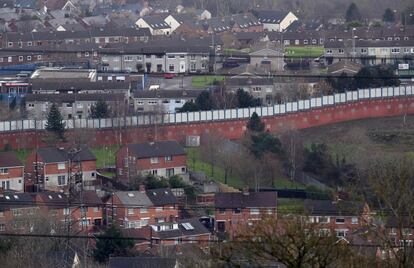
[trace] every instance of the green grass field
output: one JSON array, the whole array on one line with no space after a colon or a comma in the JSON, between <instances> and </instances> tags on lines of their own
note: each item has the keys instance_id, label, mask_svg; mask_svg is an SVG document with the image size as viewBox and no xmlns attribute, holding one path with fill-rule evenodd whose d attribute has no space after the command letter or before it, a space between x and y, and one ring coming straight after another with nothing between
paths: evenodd
<instances>
[{"instance_id":1,"label":"green grass field","mask_svg":"<svg viewBox=\"0 0 414 268\"><path fill-rule=\"evenodd\" d=\"M290 58L308 57L315 58L320 57L324 52L324 48L319 46L299 47L295 47L291 46L293 47L286 47L285 50L285 57Z\"/></svg>"},{"instance_id":2,"label":"green grass field","mask_svg":"<svg viewBox=\"0 0 414 268\"><path fill-rule=\"evenodd\" d=\"M92 152L94 153L97 159L97 168L102 168L106 167L115 166L115 157L116 153L119 148L119 146L114 145L116 146L109 146L97 148L92 148Z\"/></svg>"},{"instance_id":3,"label":"green grass field","mask_svg":"<svg viewBox=\"0 0 414 268\"><path fill-rule=\"evenodd\" d=\"M303 212L304 208L304 201L303 199L285 198L278 198L278 214L294 214Z\"/></svg>"},{"instance_id":4,"label":"green grass field","mask_svg":"<svg viewBox=\"0 0 414 268\"><path fill-rule=\"evenodd\" d=\"M214 168L214 177L212 171L211 164L208 163L202 160L198 148L187 148L187 165L189 170L203 172L205 173L207 177L211 178L216 181L224 183L224 170L216 165ZM300 184L294 183L290 181L286 178L277 178L275 183L275 187L279 189L290 188L300 189L304 189L304 186ZM242 189L246 184L239 178L235 176L228 176L227 184L232 187Z\"/></svg>"},{"instance_id":5,"label":"green grass field","mask_svg":"<svg viewBox=\"0 0 414 268\"><path fill-rule=\"evenodd\" d=\"M215 80L220 82L224 80L224 76L209 76L205 75L207 76L194 76L192 79L192 87L195 88L204 88L213 84Z\"/></svg>"}]
</instances>

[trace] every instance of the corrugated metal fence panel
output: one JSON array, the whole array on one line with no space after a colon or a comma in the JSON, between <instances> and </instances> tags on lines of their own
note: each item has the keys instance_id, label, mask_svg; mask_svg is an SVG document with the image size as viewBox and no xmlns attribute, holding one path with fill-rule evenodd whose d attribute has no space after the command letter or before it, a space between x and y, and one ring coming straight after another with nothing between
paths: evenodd
<instances>
[{"instance_id":1,"label":"corrugated metal fence panel","mask_svg":"<svg viewBox=\"0 0 414 268\"><path fill-rule=\"evenodd\" d=\"M322 98L320 97L318 98L316 98L316 107L321 107L322 105Z\"/></svg>"},{"instance_id":2,"label":"corrugated metal fence panel","mask_svg":"<svg viewBox=\"0 0 414 268\"><path fill-rule=\"evenodd\" d=\"M219 115L219 119L221 120L224 120L225 118L225 114L224 110L220 110L218 111Z\"/></svg>"},{"instance_id":3,"label":"corrugated metal fence panel","mask_svg":"<svg viewBox=\"0 0 414 268\"><path fill-rule=\"evenodd\" d=\"M234 119L238 117L238 110L236 109L231 109L231 118Z\"/></svg>"},{"instance_id":4,"label":"corrugated metal fence panel","mask_svg":"<svg viewBox=\"0 0 414 268\"><path fill-rule=\"evenodd\" d=\"M193 122L194 120L194 112L188 112L188 122Z\"/></svg>"},{"instance_id":5,"label":"corrugated metal fence panel","mask_svg":"<svg viewBox=\"0 0 414 268\"><path fill-rule=\"evenodd\" d=\"M182 122L188 122L188 118L187 113L182 113Z\"/></svg>"},{"instance_id":6,"label":"corrugated metal fence panel","mask_svg":"<svg viewBox=\"0 0 414 268\"><path fill-rule=\"evenodd\" d=\"M200 120L200 112L194 112L194 120L195 122L199 122Z\"/></svg>"},{"instance_id":7,"label":"corrugated metal fence panel","mask_svg":"<svg viewBox=\"0 0 414 268\"><path fill-rule=\"evenodd\" d=\"M334 96L330 95L326 97L328 97L328 102L326 102L330 105L333 105L334 103Z\"/></svg>"},{"instance_id":8,"label":"corrugated metal fence panel","mask_svg":"<svg viewBox=\"0 0 414 268\"><path fill-rule=\"evenodd\" d=\"M351 100L358 100L358 91L352 91L352 95Z\"/></svg>"},{"instance_id":9,"label":"corrugated metal fence panel","mask_svg":"<svg viewBox=\"0 0 414 268\"><path fill-rule=\"evenodd\" d=\"M225 118L227 119L231 119L232 117L232 110L230 109L226 109L225 112Z\"/></svg>"},{"instance_id":10,"label":"corrugated metal fence panel","mask_svg":"<svg viewBox=\"0 0 414 268\"><path fill-rule=\"evenodd\" d=\"M298 111L298 102L292 102L292 110L293 112Z\"/></svg>"},{"instance_id":11,"label":"corrugated metal fence panel","mask_svg":"<svg viewBox=\"0 0 414 268\"><path fill-rule=\"evenodd\" d=\"M393 92L393 88L392 87L388 87L387 90L387 96L394 96Z\"/></svg>"},{"instance_id":12,"label":"corrugated metal fence panel","mask_svg":"<svg viewBox=\"0 0 414 268\"><path fill-rule=\"evenodd\" d=\"M322 104L325 105L329 104L328 97L329 96L323 96L322 99Z\"/></svg>"},{"instance_id":13,"label":"corrugated metal fence panel","mask_svg":"<svg viewBox=\"0 0 414 268\"><path fill-rule=\"evenodd\" d=\"M280 114L285 114L286 112L286 106L282 104L282 105L279 106L280 110Z\"/></svg>"}]
</instances>

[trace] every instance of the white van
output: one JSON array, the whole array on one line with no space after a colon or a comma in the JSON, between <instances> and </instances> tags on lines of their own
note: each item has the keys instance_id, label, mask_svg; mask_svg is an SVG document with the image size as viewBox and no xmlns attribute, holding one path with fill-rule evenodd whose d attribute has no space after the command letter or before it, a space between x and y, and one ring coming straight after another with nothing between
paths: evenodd
<instances>
[{"instance_id":1,"label":"white van","mask_svg":"<svg viewBox=\"0 0 414 268\"><path fill-rule=\"evenodd\" d=\"M160 89L160 85L151 85L149 88L150 91L159 90Z\"/></svg>"}]
</instances>

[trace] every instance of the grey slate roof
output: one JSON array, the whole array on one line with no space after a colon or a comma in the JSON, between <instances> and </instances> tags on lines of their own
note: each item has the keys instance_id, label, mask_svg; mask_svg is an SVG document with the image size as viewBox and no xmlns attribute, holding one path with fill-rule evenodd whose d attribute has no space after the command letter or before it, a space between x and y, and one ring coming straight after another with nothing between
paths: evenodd
<instances>
[{"instance_id":1,"label":"grey slate roof","mask_svg":"<svg viewBox=\"0 0 414 268\"><path fill-rule=\"evenodd\" d=\"M134 98L143 99L148 99L169 98L196 98L200 95L203 90L143 90L139 91L134 92Z\"/></svg>"},{"instance_id":2,"label":"grey slate roof","mask_svg":"<svg viewBox=\"0 0 414 268\"><path fill-rule=\"evenodd\" d=\"M34 80L31 87L33 91L39 91L43 90L48 91L52 90L61 91L71 91L86 90L95 91L99 90L118 89L130 89L130 82L94 82L78 81L72 82L60 81L62 80L57 81L49 82L49 80L45 81L41 80Z\"/></svg>"},{"instance_id":3,"label":"grey slate roof","mask_svg":"<svg viewBox=\"0 0 414 268\"><path fill-rule=\"evenodd\" d=\"M4 193L4 195L0 197L0 211L16 208L33 207L37 207L33 197L30 193L25 192L23 193Z\"/></svg>"},{"instance_id":4,"label":"grey slate roof","mask_svg":"<svg viewBox=\"0 0 414 268\"><path fill-rule=\"evenodd\" d=\"M306 199L304 205L305 211L311 215L317 215L330 216L328 215L336 216L334 215L341 216L349 216L360 215L363 210L363 204L361 203L345 201L334 202L330 200L314 200Z\"/></svg>"},{"instance_id":5,"label":"grey slate roof","mask_svg":"<svg viewBox=\"0 0 414 268\"><path fill-rule=\"evenodd\" d=\"M184 219L178 220L178 229L173 230L161 231L156 232L157 236L161 239L167 239L179 237L196 236L203 235L207 235L211 233L206 229L204 225L200 223L198 219L194 218L191 219ZM194 228L191 230L186 230L182 224L186 224L184 223L188 223ZM165 224L173 224L169 222Z\"/></svg>"},{"instance_id":6,"label":"grey slate roof","mask_svg":"<svg viewBox=\"0 0 414 268\"><path fill-rule=\"evenodd\" d=\"M288 14L289 12L284 11L270 10L259 10L261 11L256 11L256 15L261 23L272 23L277 24L281 22Z\"/></svg>"},{"instance_id":7,"label":"grey slate roof","mask_svg":"<svg viewBox=\"0 0 414 268\"><path fill-rule=\"evenodd\" d=\"M186 153L181 145L176 141L159 141L151 143L131 144L127 145L129 150L129 154L134 154L138 158L143 158L158 157L174 155L185 155Z\"/></svg>"},{"instance_id":8,"label":"grey slate roof","mask_svg":"<svg viewBox=\"0 0 414 268\"><path fill-rule=\"evenodd\" d=\"M177 199L171 191L170 189L162 188L161 189L157 189L147 190L147 193L148 197L155 206L173 205L178 203Z\"/></svg>"},{"instance_id":9,"label":"grey slate roof","mask_svg":"<svg viewBox=\"0 0 414 268\"><path fill-rule=\"evenodd\" d=\"M44 148L39 148L37 151L43 162L48 163L67 162L69 157L67 151L62 149L51 147L42 147ZM79 161L91 161L96 160L96 158L92 152L85 146L83 146L78 153L74 155L73 159Z\"/></svg>"},{"instance_id":10,"label":"grey slate roof","mask_svg":"<svg viewBox=\"0 0 414 268\"><path fill-rule=\"evenodd\" d=\"M261 208L259 207L268 208L272 208L277 207L277 192L251 192L247 194L239 192L233 192L231 193L217 193L215 196L215 207L218 208Z\"/></svg>"},{"instance_id":11,"label":"grey slate roof","mask_svg":"<svg viewBox=\"0 0 414 268\"><path fill-rule=\"evenodd\" d=\"M73 94L62 93L58 94L26 94L26 102L32 102L39 101L37 102L66 103L72 103L76 101L89 101L91 102L100 100L109 101L119 101L124 99L125 95L121 93L95 93L77 94Z\"/></svg>"},{"instance_id":12,"label":"grey slate roof","mask_svg":"<svg viewBox=\"0 0 414 268\"><path fill-rule=\"evenodd\" d=\"M15 153L10 151L11 152L0 152L0 167L4 168L7 167L16 167L23 166L22 162L18 159L16 154Z\"/></svg>"},{"instance_id":13,"label":"grey slate roof","mask_svg":"<svg viewBox=\"0 0 414 268\"><path fill-rule=\"evenodd\" d=\"M119 198L123 205L129 206L146 207L154 205L148 197L147 194L142 192L136 191L119 191L114 194Z\"/></svg>"},{"instance_id":14,"label":"grey slate roof","mask_svg":"<svg viewBox=\"0 0 414 268\"><path fill-rule=\"evenodd\" d=\"M152 28L155 29L161 29L170 28L170 26L163 20L169 15L154 15L152 16L145 16L141 18Z\"/></svg>"},{"instance_id":15,"label":"grey slate roof","mask_svg":"<svg viewBox=\"0 0 414 268\"><path fill-rule=\"evenodd\" d=\"M35 196L41 199L41 204L46 206L51 209L56 209L63 208L68 206L68 199L66 195L62 193L55 192L49 191L45 191L47 192L39 192L35 194Z\"/></svg>"}]
</instances>

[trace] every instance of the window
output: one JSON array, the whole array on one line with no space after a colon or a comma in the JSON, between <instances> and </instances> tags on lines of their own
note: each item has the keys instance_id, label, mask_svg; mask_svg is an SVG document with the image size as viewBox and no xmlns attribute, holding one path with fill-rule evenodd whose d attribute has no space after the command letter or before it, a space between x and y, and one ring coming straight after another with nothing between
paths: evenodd
<instances>
[{"instance_id":1,"label":"window","mask_svg":"<svg viewBox=\"0 0 414 268\"><path fill-rule=\"evenodd\" d=\"M21 209L11 209L13 216L20 216L21 214Z\"/></svg>"},{"instance_id":2,"label":"window","mask_svg":"<svg viewBox=\"0 0 414 268\"><path fill-rule=\"evenodd\" d=\"M321 237L325 237L330 235L330 230L328 229L321 229L319 230L319 234Z\"/></svg>"},{"instance_id":3,"label":"window","mask_svg":"<svg viewBox=\"0 0 414 268\"><path fill-rule=\"evenodd\" d=\"M329 217L320 217L319 219L319 223L329 223L330 220Z\"/></svg>"},{"instance_id":4,"label":"window","mask_svg":"<svg viewBox=\"0 0 414 268\"><path fill-rule=\"evenodd\" d=\"M183 59L185 58L185 55L180 55L180 58Z\"/></svg>"},{"instance_id":5,"label":"window","mask_svg":"<svg viewBox=\"0 0 414 268\"><path fill-rule=\"evenodd\" d=\"M391 51L392 54L395 54L400 53L400 49L398 48L392 48Z\"/></svg>"},{"instance_id":6,"label":"window","mask_svg":"<svg viewBox=\"0 0 414 268\"><path fill-rule=\"evenodd\" d=\"M241 208L236 208L233 210L233 214L240 214L241 212Z\"/></svg>"},{"instance_id":7,"label":"window","mask_svg":"<svg viewBox=\"0 0 414 268\"><path fill-rule=\"evenodd\" d=\"M390 230L390 234L395 235L397 234L397 229L395 228L391 228Z\"/></svg>"},{"instance_id":8,"label":"window","mask_svg":"<svg viewBox=\"0 0 414 268\"><path fill-rule=\"evenodd\" d=\"M134 209L132 208L128 208L127 211L128 216L129 215L133 215L134 213Z\"/></svg>"},{"instance_id":9,"label":"window","mask_svg":"<svg viewBox=\"0 0 414 268\"><path fill-rule=\"evenodd\" d=\"M151 165L152 164L156 164L160 162L159 161L158 157L151 157L150 160Z\"/></svg>"},{"instance_id":10,"label":"window","mask_svg":"<svg viewBox=\"0 0 414 268\"><path fill-rule=\"evenodd\" d=\"M268 208L267 211L268 216L269 215L273 214L273 209L272 208Z\"/></svg>"},{"instance_id":11,"label":"window","mask_svg":"<svg viewBox=\"0 0 414 268\"><path fill-rule=\"evenodd\" d=\"M331 49L327 49L326 52L326 54L330 55L331 53L332 55L332 50Z\"/></svg>"},{"instance_id":12,"label":"window","mask_svg":"<svg viewBox=\"0 0 414 268\"><path fill-rule=\"evenodd\" d=\"M8 62L12 62L12 57L9 56L8 58Z\"/></svg>"},{"instance_id":13,"label":"window","mask_svg":"<svg viewBox=\"0 0 414 268\"><path fill-rule=\"evenodd\" d=\"M360 52L361 50L361 54L366 54L367 53L367 49L365 48L361 48Z\"/></svg>"},{"instance_id":14,"label":"window","mask_svg":"<svg viewBox=\"0 0 414 268\"><path fill-rule=\"evenodd\" d=\"M260 214L260 209L256 208L251 208L250 211L251 216L252 215L256 215Z\"/></svg>"},{"instance_id":15,"label":"window","mask_svg":"<svg viewBox=\"0 0 414 268\"><path fill-rule=\"evenodd\" d=\"M312 44L315 44L313 45L317 44L317 40L316 39L312 39Z\"/></svg>"},{"instance_id":16,"label":"window","mask_svg":"<svg viewBox=\"0 0 414 268\"><path fill-rule=\"evenodd\" d=\"M136 57L137 59L137 61L142 61L142 55L141 57L140 55Z\"/></svg>"},{"instance_id":17,"label":"window","mask_svg":"<svg viewBox=\"0 0 414 268\"><path fill-rule=\"evenodd\" d=\"M94 213L96 213L100 212L100 208L98 207L94 207L93 209Z\"/></svg>"},{"instance_id":18,"label":"window","mask_svg":"<svg viewBox=\"0 0 414 268\"><path fill-rule=\"evenodd\" d=\"M63 215L69 215L70 213L70 208L64 208L63 211Z\"/></svg>"},{"instance_id":19,"label":"window","mask_svg":"<svg viewBox=\"0 0 414 268\"><path fill-rule=\"evenodd\" d=\"M190 55L190 60L195 60L196 56L194 55Z\"/></svg>"},{"instance_id":20,"label":"window","mask_svg":"<svg viewBox=\"0 0 414 268\"><path fill-rule=\"evenodd\" d=\"M58 177L58 184L59 186L66 185L66 182L65 175L61 175L59 176Z\"/></svg>"},{"instance_id":21,"label":"window","mask_svg":"<svg viewBox=\"0 0 414 268\"><path fill-rule=\"evenodd\" d=\"M3 217L4 215L4 211L0 211L0 217Z\"/></svg>"},{"instance_id":22,"label":"window","mask_svg":"<svg viewBox=\"0 0 414 268\"><path fill-rule=\"evenodd\" d=\"M13 46L13 42L9 42L8 45L8 47L12 47Z\"/></svg>"},{"instance_id":23,"label":"window","mask_svg":"<svg viewBox=\"0 0 414 268\"><path fill-rule=\"evenodd\" d=\"M5 231L5 224L0 224L0 231Z\"/></svg>"},{"instance_id":24,"label":"window","mask_svg":"<svg viewBox=\"0 0 414 268\"><path fill-rule=\"evenodd\" d=\"M196 64L195 63L191 63L190 66L190 71L194 72L195 70L196 72Z\"/></svg>"},{"instance_id":25,"label":"window","mask_svg":"<svg viewBox=\"0 0 414 268\"><path fill-rule=\"evenodd\" d=\"M303 41L304 45L307 45L308 44L308 40L306 39Z\"/></svg>"},{"instance_id":26,"label":"window","mask_svg":"<svg viewBox=\"0 0 414 268\"><path fill-rule=\"evenodd\" d=\"M156 211L159 211L157 212L162 211L163 211L163 207L156 207Z\"/></svg>"},{"instance_id":27,"label":"window","mask_svg":"<svg viewBox=\"0 0 414 268\"><path fill-rule=\"evenodd\" d=\"M174 66L175 65L171 64L169 66L169 71L172 72L174 71Z\"/></svg>"},{"instance_id":28,"label":"window","mask_svg":"<svg viewBox=\"0 0 414 268\"><path fill-rule=\"evenodd\" d=\"M261 91L261 87L254 87L253 90L253 92L260 92Z\"/></svg>"},{"instance_id":29,"label":"window","mask_svg":"<svg viewBox=\"0 0 414 268\"><path fill-rule=\"evenodd\" d=\"M347 230L345 229L338 229L340 230L336 230L336 236L339 237L346 237L347 233Z\"/></svg>"},{"instance_id":30,"label":"window","mask_svg":"<svg viewBox=\"0 0 414 268\"><path fill-rule=\"evenodd\" d=\"M338 50L339 54L344 54L344 49L341 48Z\"/></svg>"},{"instance_id":31,"label":"window","mask_svg":"<svg viewBox=\"0 0 414 268\"><path fill-rule=\"evenodd\" d=\"M345 219L343 218L336 218L336 224L344 224L345 223Z\"/></svg>"},{"instance_id":32,"label":"window","mask_svg":"<svg viewBox=\"0 0 414 268\"><path fill-rule=\"evenodd\" d=\"M65 163L58 163L58 170L64 170L65 168Z\"/></svg>"},{"instance_id":33,"label":"window","mask_svg":"<svg viewBox=\"0 0 414 268\"><path fill-rule=\"evenodd\" d=\"M284 40L284 45L290 45L290 40Z\"/></svg>"},{"instance_id":34,"label":"window","mask_svg":"<svg viewBox=\"0 0 414 268\"><path fill-rule=\"evenodd\" d=\"M133 60L132 56L124 56L124 61L132 61Z\"/></svg>"},{"instance_id":35,"label":"window","mask_svg":"<svg viewBox=\"0 0 414 268\"><path fill-rule=\"evenodd\" d=\"M410 228L403 228L402 233L404 235L411 235L412 233L412 229Z\"/></svg>"},{"instance_id":36,"label":"window","mask_svg":"<svg viewBox=\"0 0 414 268\"><path fill-rule=\"evenodd\" d=\"M140 208L140 213L148 213L148 209L146 208Z\"/></svg>"},{"instance_id":37,"label":"window","mask_svg":"<svg viewBox=\"0 0 414 268\"><path fill-rule=\"evenodd\" d=\"M358 224L358 218L356 217L352 217L351 221L353 225L354 224Z\"/></svg>"},{"instance_id":38,"label":"window","mask_svg":"<svg viewBox=\"0 0 414 268\"><path fill-rule=\"evenodd\" d=\"M80 58L81 56L81 52L77 52L77 57Z\"/></svg>"},{"instance_id":39,"label":"window","mask_svg":"<svg viewBox=\"0 0 414 268\"><path fill-rule=\"evenodd\" d=\"M295 45L299 45L300 42L297 38L295 41Z\"/></svg>"},{"instance_id":40,"label":"window","mask_svg":"<svg viewBox=\"0 0 414 268\"><path fill-rule=\"evenodd\" d=\"M165 156L165 162L171 162L172 160L172 156Z\"/></svg>"},{"instance_id":41,"label":"window","mask_svg":"<svg viewBox=\"0 0 414 268\"><path fill-rule=\"evenodd\" d=\"M404 53L406 53L406 54L410 52L409 48L404 48Z\"/></svg>"},{"instance_id":42,"label":"window","mask_svg":"<svg viewBox=\"0 0 414 268\"><path fill-rule=\"evenodd\" d=\"M31 61L32 59L32 57L31 56L27 56L27 61Z\"/></svg>"},{"instance_id":43,"label":"window","mask_svg":"<svg viewBox=\"0 0 414 268\"><path fill-rule=\"evenodd\" d=\"M0 174L8 174L9 173L8 168L0 168Z\"/></svg>"},{"instance_id":44,"label":"window","mask_svg":"<svg viewBox=\"0 0 414 268\"><path fill-rule=\"evenodd\" d=\"M219 210L219 214L225 214L225 210L226 211L224 208L220 208Z\"/></svg>"},{"instance_id":45,"label":"window","mask_svg":"<svg viewBox=\"0 0 414 268\"><path fill-rule=\"evenodd\" d=\"M168 55L169 60L170 59L174 59L175 57L175 55Z\"/></svg>"},{"instance_id":46,"label":"window","mask_svg":"<svg viewBox=\"0 0 414 268\"><path fill-rule=\"evenodd\" d=\"M149 219L147 218L143 219L141 219L141 227L146 226L149 224Z\"/></svg>"},{"instance_id":47,"label":"window","mask_svg":"<svg viewBox=\"0 0 414 268\"><path fill-rule=\"evenodd\" d=\"M85 52L85 57L89 57L89 52Z\"/></svg>"},{"instance_id":48,"label":"window","mask_svg":"<svg viewBox=\"0 0 414 268\"><path fill-rule=\"evenodd\" d=\"M158 172L156 171L158 170L153 170L152 169L151 174L156 176Z\"/></svg>"}]
</instances>

